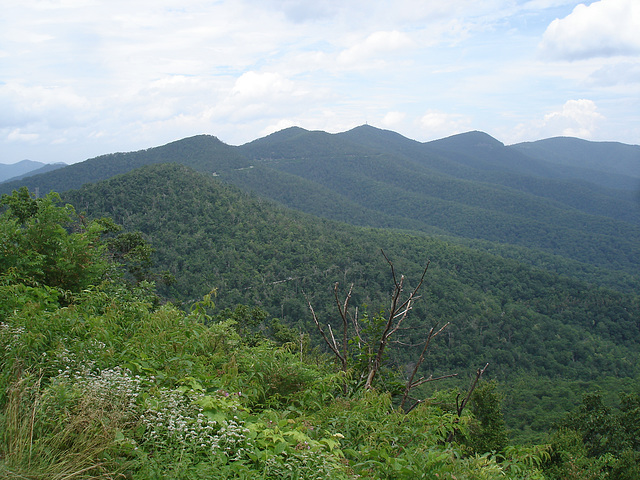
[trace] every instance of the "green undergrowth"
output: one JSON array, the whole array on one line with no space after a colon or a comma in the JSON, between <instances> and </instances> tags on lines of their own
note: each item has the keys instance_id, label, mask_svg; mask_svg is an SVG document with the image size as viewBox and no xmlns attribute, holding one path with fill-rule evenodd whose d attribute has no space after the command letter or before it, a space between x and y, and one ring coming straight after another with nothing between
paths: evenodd
<instances>
[{"instance_id":1,"label":"green undergrowth","mask_svg":"<svg viewBox=\"0 0 640 480\"><path fill-rule=\"evenodd\" d=\"M16 285L4 278L0 293L6 300L0 331L2 367L2 434L0 472L4 478L54 479L89 478L175 479L216 478L472 478L543 478L538 466L546 454L545 448L508 454L508 462L496 453L471 454L460 444L446 441L450 431L469 432L472 416L458 417L436 402L426 402L406 415L394 407L390 394L374 390L341 396L344 377L336 373L333 366L290 344L279 345L271 340L244 342L233 318L213 318L200 308L188 314L170 305L154 307L149 284L132 289L106 282L74 294L67 293L64 307L60 303L60 290Z\"/></svg>"}]
</instances>

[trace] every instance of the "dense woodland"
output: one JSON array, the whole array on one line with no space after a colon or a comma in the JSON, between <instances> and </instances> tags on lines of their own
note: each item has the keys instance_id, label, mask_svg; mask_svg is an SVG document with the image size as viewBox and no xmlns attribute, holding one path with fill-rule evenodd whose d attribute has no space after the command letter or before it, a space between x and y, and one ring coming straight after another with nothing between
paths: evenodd
<instances>
[{"instance_id":1,"label":"dense woodland","mask_svg":"<svg viewBox=\"0 0 640 480\"><path fill-rule=\"evenodd\" d=\"M598 165L580 168L562 148L555 163L543 161L546 144L507 147L479 132L424 145L367 126L337 135L290 129L241 147L230 147L206 135L138 153L108 155L31 178L41 193L56 185L60 193L37 199L24 188L3 196L0 262L2 373L0 473L10 478L197 478L204 476L276 478L448 478L637 478L640 455L640 381L639 215L632 188L610 188L618 173L613 168L600 184L586 182ZM622 169L632 165L633 150L615 143ZM396 317L393 309L395 294L412 307Z\"/></svg>"}]
</instances>

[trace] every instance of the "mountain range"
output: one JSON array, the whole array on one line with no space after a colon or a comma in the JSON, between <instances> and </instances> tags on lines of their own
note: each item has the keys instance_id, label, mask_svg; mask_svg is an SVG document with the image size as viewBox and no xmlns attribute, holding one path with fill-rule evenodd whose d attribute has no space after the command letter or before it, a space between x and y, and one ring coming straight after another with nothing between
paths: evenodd
<instances>
[{"instance_id":1,"label":"mountain range","mask_svg":"<svg viewBox=\"0 0 640 480\"><path fill-rule=\"evenodd\" d=\"M136 152L108 154L52 171L0 184L0 193L7 193L23 184L42 193L52 190L62 192L133 170L142 166L161 163L179 163L287 206L316 216L362 226L398 229L448 237L460 242L515 257L530 264L564 273L554 268L558 257L575 263L584 280L618 286L628 283L625 274L636 276L640 262L640 146L608 142L590 142L573 138L556 138L508 146L482 132L470 132L426 143L417 142L393 132L364 125L336 135L292 127L238 147L225 144L213 136L201 135Z\"/></svg>"}]
</instances>

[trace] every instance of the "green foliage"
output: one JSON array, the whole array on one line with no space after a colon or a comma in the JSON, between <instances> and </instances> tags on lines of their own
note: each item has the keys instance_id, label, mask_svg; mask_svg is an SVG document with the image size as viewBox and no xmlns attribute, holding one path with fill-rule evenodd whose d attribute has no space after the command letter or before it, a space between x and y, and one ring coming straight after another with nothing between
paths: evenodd
<instances>
[{"instance_id":1,"label":"green foliage","mask_svg":"<svg viewBox=\"0 0 640 480\"><path fill-rule=\"evenodd\" d=\"M25 187L10 195L3 195L0 205L7 207L0 217L0 275L20 275L20 280L33 285L45 285L67 291L77 292L100 280L108 267L99 240L105 229L100 222L84 223L70 204L60 208L56 204L61 200L57 194L52 193L41 199L33 199Z\"/></svg>"},{"instance_id":2,"label":"green foliage","mask_svg":"<svg viewBox=\"0 0 640 480\"><path fill-rule=\"evenodd\" d=\"M118 264L126 265L127 272L138 282L148 278L152 263L151 259L153 250L140 232L126 232L107 240L106 245L107 250L112 261Z\"/></svg>"},{"instance_id":3,"label":"green foliage","mask_svg":"<svg viewBox=\"0 0 640 480\"><path fill-rule=\"evenodd\" d=\"M474 421L471 424L467 441L465 442L470 449L474 453L480 454L488 452L500 452L508 445L508 436L503 417L501 405L502 398L498 392L496 382L482 382L474 391L471 398L471 411L474 417Z\"/></svg>"},{"instance_id":4,"label":"green foliage","mask_svg":"<svg viewBox=\"0 0 640 480\"><path fill-rule=\"evenodd\" d=\"M212 296L203 299L188 313L170 305L154 306L153 293L144 282L135 288L107 282L69 297L69 304L61 307L55 300L35 302L51 295L46 287L25 287L22 292L33 300L15 303L0 327L2 390L0 425L0 473L7 478L57 479L74 478L190 479L203 478L317 479L394 478L434 478L536 478L524 455L513 454L506 469L494 457L462 458L461 448L444 442L453 426L468 431L470 417L461 419L434 404L423 404L407 415L393 408L390 394L372 390L351 398L340 397L342 379L326 364L287 343L279 345L266 340L247 345L236 331L237 321L244 317L256 321L264 318L260 311L240 306L219 316L212 313ZM18 290L19 284L4 285Z\"/></svg>"},{"instance_id":5,"label":"green foliage","mask_svg":"<svg viewBox=\"0 0 640 480\"><path fill-rule=\"evenodd\" d=\"M547 467L548 471L563 478L602 478L625 479L638 478L640 453L638 440L640 433L637 408L640 398L640 394L622 394L619 407L613 408L604 404L601 393L591 393L584 396L582 405L566 417L552 437L552 449L553 455Z\"/></svg>"},{"instance_id":6,"label":"green foliage","mask_svg":"<svg viewBox=\"0 0 640 480\"><path fill-rule=\"evenodd\" d=\"M509 380L513 371L526 386L521 393L546 391L548 395L515 402L507 383L500 384L512 417L563 398L558 376L568 376L572 390L588 389L592 370L603 372L602 378L634 378L639 370L631 359L638 346L637 297L587 285L437 240L315 222L270 206L178 167L157 167L114 182L141 181L151 189L163 177L179 177L162 195L129 199L117 187L104 195L85 190L85 205L101 201L133 226L142 225L141 234L121 234L110 220L86 221L70 207L57 207L55 194L36 200L25 191L3 198L0 291L0 475L10 478L113 478L298 478L634 478L637 474L640 400L636 393L622 396L618 406L591 395L551 439L551 447L507 445L496 383L478 387L472 408L459 417L450 406L456 392L423 393L421 404L406 415L393 406L394 380L416 356L417 348L389 349L389 376L382 375L372 391L342 390L342 384L359 382L357 371L335 373L325 353L314 347L302 290L309 295L325 319L335 315L330 284L355 282L353 305L373 305L371 311L380 311L388 284L388 268L377 256L379 243L398 254L397 269L417 277L426 250L435 257L421 303L415 305L415 322L407 324L408 344L420 345L426 326L450 318L453 327L430 349L423 373L463 370L481 359L495 363L495 377ZM174 287L163 286L191 308L160 303L150 282L124 283L110 262L135 262L152 254L142 240L159 238L154 258L171 259L175 273L188 272ZM74 262L87 266L88 274L75 284L51 274L59 263L70 271ZM362 313L363 338L377 338L381 316ZM366 346L353 354L364 365L371 359ZM67 245L86 247L94 256L84 257ZM455 429L467 443L446 442ZM574 399L566 398L556 412L569 409ZM157 208L133 214L150 200ZM188 251L196 260L186 266ZM109 212L88 212L97 218Z\"/></svg>"}]
</instances>

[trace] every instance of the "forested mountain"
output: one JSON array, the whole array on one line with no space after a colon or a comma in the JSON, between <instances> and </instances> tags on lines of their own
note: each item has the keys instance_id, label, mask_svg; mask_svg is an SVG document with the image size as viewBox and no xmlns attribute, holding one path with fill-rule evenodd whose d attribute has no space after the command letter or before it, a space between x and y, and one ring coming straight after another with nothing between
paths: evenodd
<instances>
[{"instance_id":1,"label":"forested mountain","mask_svg":"<svg viewBox=\"0 0 640 480\"><path fill-rule=\"evenodd\" d=\"M160 269L168 269L178 282L161 290L168 297L189 304L216 287L219 309L242 303L262 307L297 332L316 333L305 299L311 300L320 316L328 321L337 317L332 291L335 281L345 287L354 282L352 305L367 306L372 315L387 307L390 284L390 271L380 252L381 247L391 256L396 267L414 286L423 267L430 261L423 302L417 304L405 343L418 344L430 326L452 321L445 340L431 352L423 373L445 374L455 370L464 380L479 364L490 363L490 375L515 388L508 391L508 418L512 428L542 430L578 399L584 387L593 383L614 385L614 389L625 388L640 375L636 361L640 342L640 304L637 295L621 293L536 269L508 259L420 234L411 235L397 230L363 228L325 221L288 210L240 191L221 182L219 178L201 175L181 165L150 166L65 194L65 199L92 217L109 215L130 230L140 230L156 250L155 261ZM399 350L391 356L398 368L411 364L419 353L416 347ZM526 403L528 414L519 410Z\"/></svg>"},{"instance_id":2,"label":"forested mountain","mask_svg":"<svg viewBox=\"0 0 640 480\"><path fill-rule=\"evenodd\" d=\"M329 135L323 132L306 132L298 128L280 132L240 147L240 151L252 158L256 165L255 169L229 172L221 178L292 206L322 216L343 220L352 214L352 223L445 233L451 236L517 245L609 269L636 274L640 250L640 209L628 194L578 182L553 180L511 171L504 165L520 164L520 171L532 160L477 132L442 141L437 149L430 144L421 144L392 133L364 126L343 134ZM322 188L311 190L294 182L297 176ZM257 167L284 172L287 176L277 176ZM332 209L330 199L337 193Z\"/></svg>"},{"instance_id":3,"label":"forested mountain","mask_svg":"<svg viewBox=\"0 0 640 480\"><path fill-rule=\"evenodd\" d=\"M71 189L78 188L86 183L107 179L119 174L128 172L139 167L152 164L173 162L183 164L203 172L213 173L231 168L240 168L248 166L248 160L238 154L235 148L225 144L215 137L207 135L201 135L173 142L163 146L127 153L116 153L104 155L71 165L56 171L29 177L23 180L6 182L0 186L0 193L8 193L24 185L32 191L38 190L44 194L52 190L60 192Z\"/></svg>"},{"instance_id":4,"label":"forested mountain","mask_svg":"<svg viewBox=\"0 0 640 480\"><path fill-rule=\"evenodd\" d=\"M640 188L640 148L635 145L628 145L615 142L591 142L577 138L563 137L556 137L539 141L516 144L511 147L530 157L565 167L564 172L572 173L575 178L582 178L594 183L620 189L625 189L637 193Z\"/></svg>"},{"instance_id":5,"label":"forested mountain","mask_svg":"<svg viewBox=\"0 0 640 480\"><path fill-rule=\"evenodd\" d=\"M415 142L398 134L365 125L340 134L307 131L297 127L287 129L238 147L227 146L214 137L201 135L143 151L105 155L54 172L0 185L0 192L8 192L23 184L42 194L50 190L63 191L150 164L172 162L186 165L304 212L357 225L398 229L443 235L538 266L629 291L638 286L628 276L637 276L640 259L640 208L636 191L629 190L629 181L614 189L585 181L593 172L596 155L586 156L583 148L590 145L597 151L601 169L605 158L621 155L617 172L627 172L627 179L633 183L634 157L640 150L638 146L556 139L528 148L536 154L530 157L522 152L523 145L509 147L481 132L471 132L428 143ZM558 269L558 257L575 261L573 270ZM577 165L576 158L590 158L586 169ZM544 153L556 144L560 144L556 155ZM598 172L598 178L608 177L604 172Z\"/></svg>"}]
</instances>

